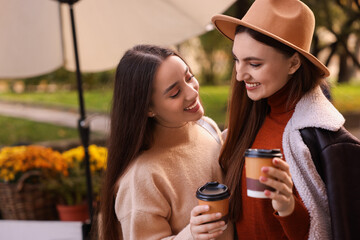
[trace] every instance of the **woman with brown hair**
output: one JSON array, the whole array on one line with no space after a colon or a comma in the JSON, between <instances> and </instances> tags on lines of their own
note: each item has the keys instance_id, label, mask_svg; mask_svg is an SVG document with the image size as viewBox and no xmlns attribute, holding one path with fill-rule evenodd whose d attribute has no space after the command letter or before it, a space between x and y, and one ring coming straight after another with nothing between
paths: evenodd
<instances>
[{"instance_id":1,"label":"woman with brown hair","mask_svg":"<svg viewBox=\"0 0 360 240\"><path fill-rule=\"evenodd\" d=\"M223 15L217 15L212 18L213 23L220 32L233 41L233 53L236 73L232 82L232 94L229 106L229 118L227 135L220 157L220 163L226 174L225 181L232 193L230 201L230 217L236 224L238 239L355 239L358 235L358 228L360 224L360 195L358 177L360 166L360 142L343 128L344 118L334 107L323 94L320 87L325 77L329 76L329 70L315 57L309 53L315 22L312 11L299 0L256 0L241 20ZM267 199L247 197L246 177L244 170L244 154L248 148L259 149L281 149L284 158L273 158L273 167L264 167L260 170L270 177L259 177L259 182L273 188L275 191L263 190ZM201 232L200 212L192 212L193 229Z\"/></svg>"},{"instance_id":2,"label":"woman with brown hair","mask_svg":"<svg viewBox=\"0 0 360 240\"><path fill-rule=\"evenodd\" d=\"M115 81L111 117L111 125L108 149L108 158L106 174L101 197L101 207L100 232L101 238L106 240L125 239L192 239L189 226L190 212L197 204L195 193L198 187L210 181L222 181L222 172L218 162L218 157L222 143L221 134L215 122L204 116L204 111L199 98L199 84L188 66L179 55L170 49L149 45L138 45L127 51L118 64ZM223 239L230 239L233 233L230 226L223 235ZM224 226L224 222L220 221L212 225L219 227ZM222 217L215 214L217 220Z\"/></svg>"}]
</instances>

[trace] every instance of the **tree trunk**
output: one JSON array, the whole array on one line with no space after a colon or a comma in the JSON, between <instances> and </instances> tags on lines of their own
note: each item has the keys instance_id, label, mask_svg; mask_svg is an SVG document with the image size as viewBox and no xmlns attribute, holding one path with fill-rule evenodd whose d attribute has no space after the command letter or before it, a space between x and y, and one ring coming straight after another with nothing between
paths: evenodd
<instances>
[{"instance_id":1,"label":"tree trunk","mask_svg":"<svg viewBox=\"0 0 360 240\"><path fill-rule=\"evenodd\" d=\"M245 14L250 7L251 5L254 1L252 0L238 0L236 3L236 16L234 17L241 19Z\"/></svg>"},{"instance_id":2,"label":"tree trunk","mask_svg":"<svg viewBox=\"0 0 360 240\"><path fill-rule=\"evenodd\" d=\"M319 38L316 31L314 33L312 44L312 51L311 51L314 56L317 57L318 57L318 55L320 51Z\"/></svg>"},{"instance_id":3,"label":"tree trunk","mask_svg":"<svg viewBox=\"0 0 360 240\"><path fill-rule=\"evenodd\" d=\"M339 55L339 65L338 82L341 83L346 83L350 81L352 74L352 70L348 63L349 63L349 59L351 61L346 53L343 53Z\"/></svg>"}]
</instances>

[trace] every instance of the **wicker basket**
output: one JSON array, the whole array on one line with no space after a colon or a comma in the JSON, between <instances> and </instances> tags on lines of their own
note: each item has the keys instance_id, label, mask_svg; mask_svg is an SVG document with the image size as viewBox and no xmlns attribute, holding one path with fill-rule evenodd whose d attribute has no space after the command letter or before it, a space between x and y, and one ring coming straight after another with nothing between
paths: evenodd
<instances>
[{"instance_id":1,"label":"wicker basket","mask_svg":"<svg viewBox=\"0 0 360 240\"><path fill-rule=\"evenodd\" d=\"M3 219L22 220L57 220L58 218L54 198L46 192L41 189L41 184L37 183L37 184L26 183L25 181L30 178L36 176L41 176L37 171L32 171L25 174L19 179L18 183L0 183L0 208L1 214Z\"/></svg>"}]
</instances>

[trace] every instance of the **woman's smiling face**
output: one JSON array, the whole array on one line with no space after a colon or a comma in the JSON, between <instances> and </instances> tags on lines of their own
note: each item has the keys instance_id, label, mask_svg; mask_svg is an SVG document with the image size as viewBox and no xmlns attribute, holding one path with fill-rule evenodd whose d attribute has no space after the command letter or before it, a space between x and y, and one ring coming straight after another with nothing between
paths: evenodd
<instances>
[{"instance_id":1,"label":"woman's smiling face","mask_svg":"<svg viewBox=\"0 0 360 240\"><path fill-rule=\"evenodd\" d=\"M233 47L233 53L235 61L236 73L236 81L244 81L247 90L247 94L249 98L255 101L269 97L285 86L289 79L289 75L293 73L293 58L299 55L295 54L290 58L281 53L274 48L264 44L254 39L247 33L238 33L235 37Z\"/></svg>"},{"instance_id":2,"label":"woman's smiling face","mask_svg":"<svg viewBox=\"0 0 360 240\"><path fill-rule=\"evenodd\" d=\"M190 121L195 121L201 118L204 114L204 110L200 102L199 95L199 83L190 71L189 68L182 59L176 56L170 56L163 61L156 73L153 85L153 89L151 106L149 110L149 116L152 117L154 116L158 123L167 127L178 127L183 125Z\"/></svg>"}]
</instances>

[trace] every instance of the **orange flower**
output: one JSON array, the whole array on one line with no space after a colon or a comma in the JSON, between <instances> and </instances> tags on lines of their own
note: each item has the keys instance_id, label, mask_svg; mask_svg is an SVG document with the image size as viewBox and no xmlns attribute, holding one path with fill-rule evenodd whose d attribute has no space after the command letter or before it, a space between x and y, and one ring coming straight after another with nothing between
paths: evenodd
<instances>
[{"instance_id":1,"label":"orange flower","mask_svg":"<svg viewBox=\"0 0 360 240\"><path fill-rule=\"evenodd\" d=\"M39 146L32 145L28 146L3 147L0 152L0 182L15 182L26 172L32 170L37 170L41 171L45 175L49 174L53 174L57 172L62 173L66 176L67 172L68 166L64 160L60 152L52 150L54 149Z\"/></svg>"}]
</instances>

